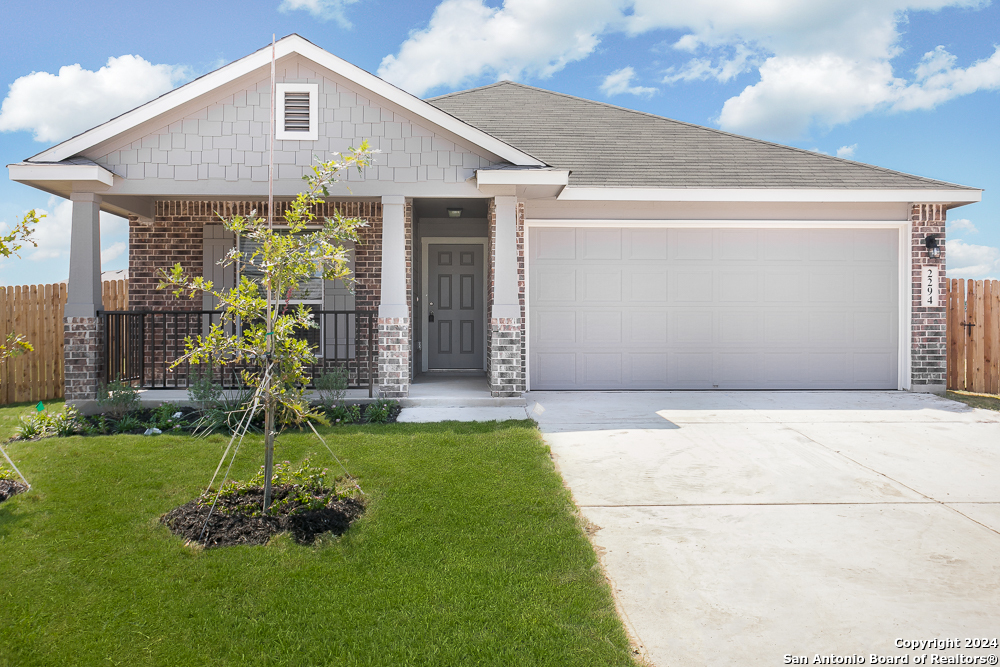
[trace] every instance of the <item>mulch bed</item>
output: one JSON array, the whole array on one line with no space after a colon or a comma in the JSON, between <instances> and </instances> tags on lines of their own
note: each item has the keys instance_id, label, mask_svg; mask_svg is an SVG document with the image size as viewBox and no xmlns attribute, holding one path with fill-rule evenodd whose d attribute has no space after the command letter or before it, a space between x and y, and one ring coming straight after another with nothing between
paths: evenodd
<instances>
[{"instance_id":1,"label":"mulch bed","mask_svg":"<svg viewBox=\"0 0 1000 667\"><path fill-rule=\"evenodd\" d=\"M332 502L322 509L301 511L291 506L282 507L279 515L253 516L247 514L243 508L249 504L259 508L263 501L263 488L256 488L238 496L221 497L210 517L204 539L200 539L211 505L202 504L197 500L179 506L161 517L161 521L174 533L191 542L203 544L206 548L241 545L263 545L280 532L290 532L297 543L312 544L318 535L329 532L335 535L342 535L365 510L361 501L351 498ZM291 488L275 486L273 490L273 502L284 498Z\"/></svg>"},{"instance_id":2,"label":"mulch bed","mask_svg":"<svg viewBox=\"0 0 1000 667\"><path fill-rule=\"evenodd\" d=\"M10 479L0 479L0 502L2 502L17 494L22 493L28 490L28 486L22 482Z\"/></svg>"}]
</instances>

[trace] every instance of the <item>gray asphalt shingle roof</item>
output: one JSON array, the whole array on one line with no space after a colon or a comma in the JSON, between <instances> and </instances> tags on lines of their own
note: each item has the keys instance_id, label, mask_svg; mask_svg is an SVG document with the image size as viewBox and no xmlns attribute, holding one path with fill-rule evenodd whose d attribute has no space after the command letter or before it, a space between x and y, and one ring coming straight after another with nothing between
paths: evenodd
<instances>
[{"instance_id":1,"label":"gray asphalt shingle roof","mask_svg":"<svg viewBox=\"0 0 1000 667\"><path fill-rule=\"evenodd\" d=\"M554 167L571 170L570 184L579 187L737 188L920 189L974 189L736 135L615 106L510 82L503 82L426 100L432 105Z\"/></svg>"}]
</instances>

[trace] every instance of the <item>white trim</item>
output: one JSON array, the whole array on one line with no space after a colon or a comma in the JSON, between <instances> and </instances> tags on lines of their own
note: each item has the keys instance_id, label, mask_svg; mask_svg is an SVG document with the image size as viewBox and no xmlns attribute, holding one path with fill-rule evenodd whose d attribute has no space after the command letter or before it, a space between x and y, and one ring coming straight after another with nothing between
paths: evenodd
<instances>
[{"instance_id":1,"label":"white trim","mask_svg":"<svg viewBox=\"0 0 1000 667\"><path fill-rule=\"evenodd\" d=\"M982 190L953 189L792 189L770 188L606 188L567 187L558 195L557 200L570 201L660 201L683 202L793 202L908 203L912 202L965 204L982 201Z\"/></svg>"},{"instance_id":2,"label":"white trim","mask_svg":"<svg viewBox=\"0 0 1000 667\"><path fill-rule=\"evenodd\" d=\"M634 220L590 219L559 219L551 220L534 218L525 220L525 227L555 227L648 228L864 228L897 227L906 221L882 220L758 220L677 220L650 219Z\"/></svg>"},{"instance_id":3,"label":"white trim","mask_svg":"<svg viewBox=\"0 0 1000 667\"><path fill-rule=\"evenodd\" d=\"M71 164L13 164L8 166L10 180L20 182L71 181L77 182L86 181L97 182L111 187L114 183L114 173L99 165Z\"/></svg>"},{"instance_id":4,"label":"white trim","mask_svg":"<svg viewBox=\"0 0 1000 667\"><path fill-rule=\"evenodd\" d=\"M563 186L568 185L569 175L569 170L537 169L525 170L503 169L478 169L476 173L477 185L540 185Z\"/></svg>"},{"instance_id":5,"label":"white trim","mask_svg":"<svg viewBox=\"0 0 1000 667\"><path fill-rule=\"evenodd\" d=\"M276 103L276 119L275 139L282 140L318 141L318 105L319 85L314 83L277 83L275 87ZM307 131L303 132L289 131L284 129L285 109L285 93L307 93L309 97L309 126Z\"/></svg>"},{"instance_id":6,"label":"white trim","mask_svg":"<svg viewBox=\"0 0 1000 667\"><path fill-rule=\"evenodd\" d=\"M524 238L525 266L525 385L526 391L530 391L530 274L531 264L529 227L583 227L712 228L840 228L896 229L898 233L898 284L897 389L907 391L911 389L912 309L912 262L911 247L912 225L911 221L835 221L811 220L805 221L697 220L553 220L526 219Z\"/></svg>"},{"instance_id":7,"label":"white trim","mask_svg":"<svg viewBox=\"0 0 1000 667\"><path fill-rule=\"evenodd\" d=\"M436 125L514 164L522 166L545 166L541 161L463 122L428 103L349 63L300 37L293 34L275 43L276 58L298 54L344 77L350 81ZM57 162L78 154L192 100L212 92L222 86L269 64L271 59L271 48L264 48L159 97L146 104L42 152L31 159L42 161Z\"/></svg>"},{"instance_id":8,"label":"white trim","mask_svg":"<svg viewBox=\"0 0 1000 667\"><path fill-rule=\"evenodd\" d=\"M525 392L530 391L531 387L530 372L530 309L530 235L526 222L522 234L523 243L524 279L524 306L522 328L524 351L524 368Z\"/></svg>"},{"instance_id":9,"label":"white trim","mask_svg":"<svg viewBox=\"0 0 1000 667\"><path fill-rule=\"evenodd\" d=\"M898 389L907 391L911 390L912 355L913 338L912 315L912 222L908 220L900 226L899 253L899 288L900 310L899 334Z\"/></svg>"},{"instance_id":10,"label":"white trim","mask_svg":"<svg viewBox=\"0 0 1000 667\"><path fill-rule=\"evenodd\" d=\"M483 285L483 309L484 313L482 354L483 354L482 370L486 370L486 359L487 338L490 333L489 323L490 317L487 299L487 285L489 281L488 270L488 237L421 237L421 295L423 305L428 303L428 252L430 244L455 245L483 245L483 265L482 269ZM421 372L428 372L428 322L425 310L421 307Z\"/></svg>"}]
</instances>

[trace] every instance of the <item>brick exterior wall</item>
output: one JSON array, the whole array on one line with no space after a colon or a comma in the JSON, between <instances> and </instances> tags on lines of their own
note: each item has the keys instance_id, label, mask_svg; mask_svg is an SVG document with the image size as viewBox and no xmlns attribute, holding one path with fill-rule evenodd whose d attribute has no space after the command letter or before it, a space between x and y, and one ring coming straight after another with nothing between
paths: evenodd
<instances>
[{"instance_id":1,"label":"brick exterior wall","mask_svg":"<svg viewBox=\"0 0 1000 667\"><path fill-rule=\"evenodd\" d=\"M946 295L945 252L946 209L940 204L914 204L911 209L911 334L911 387L912 391L933 392L945 391L947 382ZM922 268L928 265L937 265L939 269L939 283L938 287L940 307L928 308L921 306L921 288ZM929 258L925 245L925 237L930 234L937 234L941 248L941 256L936 259Z\"/></svg>"},{"instance_id":2,"label":"brick exterior wall","mask_svg":"<svg viewBox=\"0 0 1000 667\"><path fill-rule=\"evenodd\" d=\"M407 398L410 381L411 363L410 318L378 318L378 327L379 349L378 355L379 392L382 397L391 398Z\"/></svg>"},{"instance_id":3,"label":"brick exterior wall","mask_svg":"<svg viewBox=\"0 0 1000 667\"><path fill-rule=\"evenodd\" d=\"M66 402L90 401L97 398L98 387L103 381L103 339L100 318L66 317L64 321L64 394Z\"/></svg>"},{"instance_id":4,"label":"brick exterior wall","mask_svg":"<svg viewBox=\"0 0 1000 667\"><path fill-rule=\"evenodd\" d=\"M494 298L496 215L495 201L491 199L488 208L489 244L487 305L489 326L487 338L487 373L492 395L496 397L519 397L526 390L525 307L525 272L526 268L524 252L524 203L518 202L516 210L516 237L518 296L520 308L520 318L492 318L492 309Z\"/></svg>"},{"instance_id":5,"label":"brick exterior wall","mask_svg":"<svg viewBox=\"0 0 1000 667\"><path fill-rule=\"evenodd\" d=\"M157 201L152 223L142 223L135 217L129 218L129 308L135 310L201 310L201 299L174 298L168 291L157 289L159 269L168 268L179 262L191 275L201 275L203 271L204 225L220 223L220 216L227 218L237 215L248 215L255 210L261 215L267 215L267 201ZM359 217L369 222L359 233L361 242L355 250L356 309L374 309L378 307L381 254L381 202L324 202L313 209L320 218L333 216L336 210L346 217ZM280 221L288 207L288 202L276 202L276 221Z\"/></svg>"}]
</instances>

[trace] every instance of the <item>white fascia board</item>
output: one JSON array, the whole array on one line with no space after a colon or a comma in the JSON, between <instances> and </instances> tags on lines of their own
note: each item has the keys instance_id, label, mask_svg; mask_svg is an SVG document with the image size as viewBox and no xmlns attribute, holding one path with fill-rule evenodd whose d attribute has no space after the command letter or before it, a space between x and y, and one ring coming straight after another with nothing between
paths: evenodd
<instances>
[{"instance_id":1,"label":"white fascia board","mask_svg":"<svg viewBox=\"0 0 1000 667\"><path fill-rule=\"evenodd\" d=\"M13 164L8 166L10 180L20 182L72 181L77 182L94 182L109 186L114 185L114 173L98 165L48 164Z\"/></svg>"},{"instance_id":2,"label":"white fascia board","mask_svg":"<svg viewBox=\"0 0 1000 667\"><path fill-rule=\"evenodd\" d=\"M496 169L490 170L476 170L476 180L479 185L533 185L568 186L569 170L534 169L530 170Z\"/></svg>"},{"instance_id":3,"label":"white fascia board","mask_svg":"<svg viewBox=\"0 0 1000 667\"><path fill-rule=\"evenodd\" d=\"M807 228L820 229L827 228L844 229L901 228L909 223L904 220L781 220L747 219L736 220L686 219L669 220L665 219L555 219L525 218L526 227L613 228L674 228L685 229L689 228L702 229L716 228L739 229L794 229Z\"/></svg>"},{"instance_id":4,"label":"white fascia board","mask_svg":"<svg viewBox=\"0 0 1000 667\"><path fill-rule=\"evenodd\" d=\"M275 58L279 59L290 54L297 53L419 116L514 164L521 166L545 166L542 162L438 109L426 102L353 65L296 35L292 35L277 42L275 46ZM156 117L270 64L271 50L266 47L258 51L193 81L116 118L53 147L33 157L36 161L57 162L76 155Z\"/></svg>"},{"instance_id":5,"label":"white fascia board","mask_svg":"<svg viewBox=\"0 0 1000 667\"><path fill-rule=\"evenodd\" d=\"M659 201L682 202L778 202L853 203L972 203L981 201L983 191L960 189L785 189L718 188L599 188L565 187L558 197L559 200L574 201Z\"/></svg>"}]
</instances>

